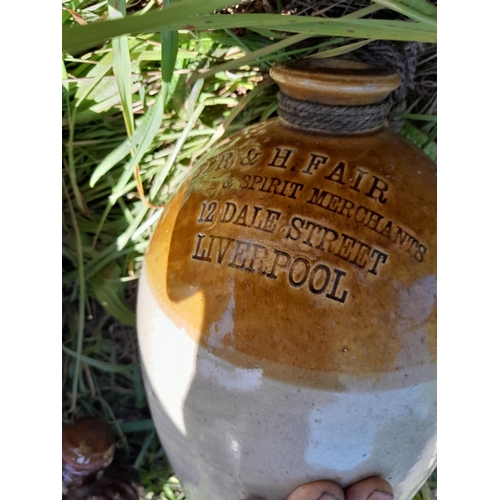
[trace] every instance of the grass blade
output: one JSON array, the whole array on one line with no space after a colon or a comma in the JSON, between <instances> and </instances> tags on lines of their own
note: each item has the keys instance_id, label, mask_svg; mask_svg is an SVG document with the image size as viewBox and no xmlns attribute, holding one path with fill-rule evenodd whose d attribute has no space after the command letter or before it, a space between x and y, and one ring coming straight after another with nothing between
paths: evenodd
<instances>
[{"instance_id":1,"label":"grass blade","mask_svg":"<svg viewBox=\"0 0 500 500\"><path fill-rule=\"evenodd\" d=\"M77 179L74 152L74 134L76 119L76 108L71 109L71 105L69 99L69 95L66 91L65 96L67 105L68 115L68 121L69 135L66 146L67 146L67 169L70 180L70 182L75 198L77 206L80 212L87 213L83 202L83 198L81 194Z\"/></svg>"},{"instance_id":2,"label":"grass blade","mask_svg":"<svg viewBox=\"0 0 500 500\"><path fill-rule=\"evenodd\" d=\"M160 127L162 120L164 104L164 98L162 92L152 107L148 112L148 120L144 119L140 126L142 140L138 143L137 148L133 156L126 166L117 184L113 189L113 193L110 197L111 204L114 204L120 195L120 191L124 188L131 177L132 177L135 166L140 163L144 155L149 149L154 138Z\"/></svg>"},{"instance_id":3,"label":"grass blade","mask_svg":"<svg viewBox=\"0 0 500 500\"><path fill-rule=\"evenodd\" d=\"M173 150L167 160L163 169L156 175L149 192L149 199L152 202L160 190L178 155L203 109L205 106L203 103L198 105L190 117L178 140L176 142ZM117 247L119 251L124 248L133 235L139 236L139 234L135 234L137 229L141 223L149 208L143 205L136 216L134 221L125 232L117 240ZM203 83L199 80L194 86L188 99L196 101L198 99Z\"/></svg>"},{"instance_id":4,"label":"grass blade","mask_svg":"<svg viewBox=\"0 0 500 500\"><path fill-rule=\"evenodd\" d=\"M83 82L79 87L74 98L76 99L75 106L76 107L80 106L89 94L108 72L109 72L113 65L113 54L110 52L103 56L96 66L89 71L88 77L92 77L92 80Z\"/></svg>"},{"instance_id":5,"label":"grass blade","mask_svg":"<svg viewBox=\"0 0 500 500\"><path fill-rule=\"evenodd\" d=\"M143 420L139 420L124 422L121 426L123 433L127 433L149 431L156 429L152 420L153 419L145 419Z\"/></svg>"},{"instance_id":6,"label":"grass blade","mask_svg":"<svg viewBox=\"0 0 500 500\"><path fill-rule=\"evenodd\" d=\"M321 18L301 16L282 16L275 14L244 14L224 15L216 14L185 17L186 11L175 4L157 12L149 13L142 16L122 19L63 29L63 50L70 53L84 46L101 41L110 37L130 33L137 33L184 29L207 29L234 28L244 26L248 28L259 27L320 36L341 36L353 38L412 41L433 43L437 41L436 27L427 23L409 23L405 21L370 19ZM199 0L192 0L192 2L198 4ZM165 13L176 15L165 16ZM205 0L207 4L212 2ZM184 1L182 5L189 3Z\"/></svg>"},{"instance_id":7,"label":"grass blade","mask_svg":"<svg viewBox=\"0 0 500 500\"><path fill-rule=\"evenodd\" d=\"M305 34L297 34L289 37L281 41L251 52L240 58L226 62L218 66L216 66L205 72L197 74L190 78L188 83L192 83L198 79L203 78L207 78L212 76L219 72L232 70L248 64L260 58L299 42L311 37L311 35Z\"/></svg>"},{"instance_id":8,"label":"grass blade","mask_svg":"<svg viewBox=\"0 0 500 500\"><path fill-rule=\"evenodd\" d=\"M166 102L172 93L172 88L171 84L175 68L175 64L178 51L178 31L166 31L161 33L161 59L162 63L161 67L162 75L162 82L165 87L166 97Z\"/></svg>"},{"instance_id":9,"label":"grass blade","mask_svg":"<svg viewBox=\"0 0 500 500\"><path fill-rule=\"evenodd\" d=\"M242 26L249 27L255 26L272 28L278 30L322 36L341 36L350 38L379 39L409 41L435 42L437 37L435 27L424 23L409 23L405 21L369 19L337 18L321 18L301 16L281 16L274 14L236 14L228 16L223 16L217 15L205 15L193 17L189 20L193 29L200 29L233 28ZM166 29L177 27L176 23L168 23L161 28Z\"/></svg>"},{"instance_id":10,"label":"grass blade","mask_svg":"<svg viewBox=\"0 0 500 500\"><path fill-rule=\"evenodd\" d=\"M435 142L431 140L428 136L410 123L405 121L401 132L403 136L415 145L423 150L433 161L437 162L437 146Z\"/></svg>"},{"instance_id":11,"label":"grass blade","mask_svg":"<svg viewBox=\"0 0 500 500\"><path fill-rule=\"evenodd\" d=\"M144 136L147 132L147 122L151 121L154 117L154 113L149 110L144 117L139 127L135 130L133 135L122 142L121 144L105 157L92 173L89 184L92 189L103 175L104 175L127 156L144 138Z\"/></svg>"},{"instance_id":12,"label":"grass blade","mask_svg":"<svg viewBox=\"0 0 500 500\"><path fill-rule=\"evenodd\" d=\"M437 122L437 116L435 115L417 114L407 113L403 112L405 113L391 113L391 116L396 116L401 117L406 119L422 121L435 122Z\"/></svg>"},{"instance_id":13,"label":"grass blade","mask_svg":"<svg viewBox=\"0 0 500 500\"><path fill-rule=\"evenodd\" d=\"M306 57L307 58L317 58L317 59L321 58L332 57L346 54L355 50L375 40L364 40L359 42L358 42L341 46L336 48L320 52Z\"/></svg>"},{"instance_id":14,"label":"grass blade","mask_svg":"<svg viewBox=\"0 0 500 500\"><path fill-rule=\"evenodd\" d=\"M193 164L198 157L203 158L203 155L214 145L216 141L220 139L237 116L247 105L250 101L262 93L267 88L274 84L273 80L269 79L262 82L251 91L247 93L231 111L222 124L218 128L204 147L195 154L191 159L190 163Z\"/></svg>"},{"instance_id":15,"label":"grass blade","mask_svg":"<svg viewBox=\"0 0 500 500\"><path fill-rule=\"evenodd\" d=\"M62 47L63 53L72 53L87 48L104 41L111 37L135 33L142 33L148 31L164 31L181 29L193 15L209 12L231 6L234 2L226 0L185 0L180 2L166 6L160 11L149 12L140 16L127 16L126 18L112 21L97 22L84 26L63 27L62 38ZM168 23L177 25L173 28L162 26ZM191 29L187 25L185 29Z\"/></svg>"},{"instance_id":16,"label":"grass blade","mask_svg":"<svg viewBox=\"0 0 500 500\"><path fill-rule=\"evenodd\" d=\"M383 9L383 7L379 5L374 4L363 8L359 9L358 10L345 15L346 16L342 16L344 19L349 18L354 19L358 19Z\"/></svg>"},{"instance_id":17,"label":"grass blade","mask_svg":"<svg viewBox=\"0 0 500 500\"><path fill-rule=\"evenodd\" d=\"M63 95L66 100L66 103L69 104L69 85L68 83L64 83L62 84L63 90ZM62 60L62 78L63 82L64 82L68 80L68 76L64 60Z\"/></svg>"},{"instance_id":18,"label":"grass blade","mask_svg":"<svg viewBox=\"0 0 500 500\"><path fill-rule=\"evenodd\" d=\"M70 412L74 412L76 410L78 387L78 383L80 376L82 357L84 331L85 313L85 305L86 289L82 242L77 220L67 188L63 181L63 188L66 197L74 231L76 248L78 263L78 291L79 295L78 310L77 345L77 350L75 354L76 360L73 376L72 387L72 394Z\"/></svg>"},{"instance_id":19,"label":"grass blade","mask_svg":"<svg viewBox=\"0 0 500 500\"><path fill-rule=\"evenodd\" d=\"M130 137L134 130L134 119L132 107L132 96L131 89L132 85L130 56L129 52L127 35L123 35L112 40L113 56L113 68L117 83L122 105L125 124L128 136ZM126 0L108 0L109 19L121 19L125 17L126 13Z\"/></svg>"},{"instance_id":20,"label":"grass blade","mask_svg":"<svg viewBox=\"0 0 500 500\"><path fill-rule=\"evenodd\" d=\"M123 173L114 189L115 193L121 190L126 185L127 181L131 178L135 165L138 164L149 147L161 124L163 111L163 100L160 94L155 103L147 112L142 121L131 138L126 140L104 159L92 174L90 181L90 186L94 187L98 180L129 153L135 146L137 148L133 157L127 164Z\"/></svg>"},{"instance_id":21,"label":"grass blade","mask_svg":"<svg viewBox=\"0 0 500 500\"><path fill-rule=\"evenodd\" d=\"M108 313L125 325L136 326L136 316L126 305L124 299L124 290L122 282L119 279L121 272L116 262L112 262L98 274L95 275L90 281L93 292L98 300Z\"/></svg>"},{"instance_id":22,"label":"grass blade","mask_svg":"<svg viewBox=\"0 0 500 500\"><path fill-rule=\"evenodd\" d=\"M156 175L150 190L150 200L153 201L154 197L157 195L173 165L192 128L198 119L205 106L204 104L199 104L191 116L180 138L176 141L173 152L169 155L164 168Z\"/></svg>"},{"instance_id":23,"label":"grass blade","mask_svg":"<svg viewBox=\"0 0 500 500\"><path fill-rule=\"evenodd\" d=\"M178 52L178 31L165 31L161 33L161 61L162 83L165 88L166 100L167 101L172 91L171 85L175 67L176 60ZM163 0L163 4L162 9L166 9L173 2L170 0Z\"/></svg>"},{"instance_id":24,"label":"grass blade","mask_svg":"<svg viewBox=\"0 0 500 500\"><path fill-rule=\"evenodd\" d=\"M148 449L150 446L153 440L156 436L156 432L153 428L149 434L145 441L144 441L143 445L134 462L133 467L136 469L140 469L142 465L143 461Z\"/></svg>"},{"instance_id":25,"label":"grass blade","mask_svg":"<svg viewBox=\"0 0 500 500\"><path fill-rule=\"evenodd\" d=\"M423 0L373 0L374 3L404 15L416 21L419 21L427 23L433 26L437 26L437 10L435 6Z\"/></svg>"},{"instance_id":26,"label":"grass blade","mask_svg":"<svg viewBox=\"0 0 500 500\"><path fill-rule=\"evenodd\" d=\"M80 361L87 364L91 367L98 369L102 371L114 373L125 373L130 372L136 369L137 363L126 365L115 364L102 361L83 355L78 356L78 353L74 351L63 345L62 346L62 350L69 355L75 358L80 359Z\"/></svg>"}]
</instances>

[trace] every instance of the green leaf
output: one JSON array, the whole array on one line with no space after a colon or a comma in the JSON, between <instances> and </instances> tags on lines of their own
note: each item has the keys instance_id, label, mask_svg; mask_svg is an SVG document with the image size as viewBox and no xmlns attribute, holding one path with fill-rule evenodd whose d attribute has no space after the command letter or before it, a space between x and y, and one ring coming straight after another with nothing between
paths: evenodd
<instances>
[{"instance_id":1,"label":"green leaf","mask_svg":"<svg viewBox=\"0 0 500 500\"><path fill-rule=\"evenodd\" d=\"M78 124L86 123L97 119L102 118L102 114L106 113L121 102L120 96L117 91L116 81L109 81L104 82L95 89L96 93L92 93L86 104L90 104L92 96L96 98L95 104L91 105L87 110L85 108L78 112L75 123ZM140 88L142 84L138 82L133 84L131 91L134 95ZM67 125L67 121L63 120L63 125ZM113 95L107 96L108 92Z\"/></svg>"},{"instance_id":2,"label":"green leaf","mask_svg":"<svg viewBox=\"0 0 500 500\"><path fill-rule=\"evenodd\" d=\"M135 131L131 138L127 139L108 155L104 159L95 170L92 174L90 180L90 186L94 187L98 180L119 162L125 158L136 146L137 148L133 157L127 164L123 173L113 192L117 192L123 188L132 175L134 167L141 161L143 156L150 146L161 124L163 111L163 100L160 94L153 106L148 110L140 124Z\"/></svg>"},{"instance_id":3,"label":"green leaf","mask_svg":"<svg viewBox=\"0 0 500 500\"><path fill-rule=\"evenodd\" d=\"M149 194L150 200L154 200L162 186L187 138L205 106L204 104L199 104L192 114L181 135L175 144L174 149L168 158L163 169L158 173L153 182ZM122 250L133 236L136 238L140 235L135 234L148 210L148 206L142 206L136 216L134 221L125 232L117 240L117 246L118 250ZM203 83L199 80L194 86L190 96L193 100L195 95L197 100Z\"/></svg>"},{"instance_id":4,"label":"green leaf","mask_svg":"<svg viewBox=\"0 0 500 500\"><path fill-rule=\"evenodd\" d=\"M98 369L102 371L114 373L123 373L130 372L136 369L137 363L126 365L122 365L100 361L90 357L83 355L79 356L82 363L85 363L94 368ZM76 358L78 357L77 353L62 344L62 350L67 354L71 356Z\"/></svg>"},{"instance_id":5,"label":"green leaf","mask_svg":"<svg viewBox=\"0 0 500 500\"><path fill-rule=\"evenodd\" d=\"M75 105L76 107L80 106L89 94L108 72L109 72L113 65L113 54L110 52L105 54L95 67L90 70L87 76L90 80L81 83L79 86L75 96L76 101Z\"/></svg>"},{"instance_id":6,"label":"green leaf","mask_svg":"<svg viewBox=\"0 0 500 500\"><path fill-rule=\"evenodd\" d=\"M214 75L219 72L232 70L236 68L239 68L252 62L262 57L266 56L289 46L311 37L308 35L300 34L291 36L281 41L251 52L240 58L226 62L220 65L216 66L205 72L194 75L190 80L190 83L200 78L206 79Z\"/></svg>"},{"instance_id":7,"label":"green leaf","mask_svg":"<svg viewBox=\"0 0 500 500\"><path fill-rule=\"evenodd\" d=\"M403 126L402 135L411 142L415 145L420 148L435 162L437 161L437 146L434 141L430 140L428 136L410 123L405 121Z\"/></svg>"},{"instance_id":8,"label":"green leaf","mask_svg":"<svg viewBox=\"0 0 500 500\"><path fill-rule=\"evenodd\" d=\"M411 120L425 121L432 122L437 122L437 116L435 115L417 114L408 113L402 112L404 113L391 113L390 116L396 116Z\"/></svg>"},{"instance_id":9,"label":"green leaf","mask_svg":"<svg viewBox=\"0 0 500 500\"><path fill-rule=\"evenodd\" d=\"M178 31L165 31L161 33L161 61L162 83L164 87L166 95L166 101L167 101L172 92L172 79L175 68L175 66L178 50ZM171 6L171 0L163 0L163 9L167 9L170 4Z\"/></svg>"},{"instance_id":10,"label":"green leaf","mask_svg":"<svg viewBox=\"0 0 500 500\"><path fill-rule=\"evenodd\" d=\"M137 130L141 129L141 139L131 160L127 163L121 176L118 182L113 189L113 193L110 197L111 204L114 204L120 195L118 193L124 188L128 181L132 176L135 166L140 163L144 155L149 149L153 141L155 136L159 129L162 121L164 104L164 95L162 91L156 101L143 120Z\"/></svg>"},{"instance_id":11,"label":"green leaf","mask_svg":"<svg viewBox=\"0 0 500 500\"><path fill-rule=\"evenodd\" d=\"M77 351L74 353L76 360L73 375L72 392L71 407L70 411L74 411L76 407L78 396L78 382L81 368L83 344L85 320L85 300L86 294L85 267L81 234L79 228L75 212L65 183L63 183L63 187L71 217L75 237L78 265L78 292L79 297L78 314L77 339L76 346Z\"/></svg>"},{"instance_id":12,"label":"green leaf","mask_svg":"<svg viewBox=\"0 0 500 500\"><path fill-rule=\"evenodd\" d=\"M64 96L66 97L67 95L69 98L69 85L66 81L66 83L63 82L68 79L68 76L64 60L62 60L62 75Z\"/></svg>"},{"instance_id":13,"label":"green leaf","mask_svg":"<svg viewBox=\"0 0 500 500\"><path fill-rule=\"evenodd\" d=\"M235 1L221 0L185 0L167 6L160 11L149 12L139 16L128 16L123 19L93 23L83 26L63 27L62 40L62 48L64 53L73 53L80 50L89 48L94 45L102 42L111 37L134 33L143 33L149 31L163 31L183 29L192 29L188 25L192 17L198 14L209 12L232 5ZM167 23L176 23L175 29L163 25ZM87 28L84 32L79 28Z\"/></svg>"},{"instance_id":14,"label":"green leaf","mask_svg":"<svg viewBox=\"0 0 500 500\"><path fill-rule=\"evenodd\" d=\"M427 23L433 26L437 26L437 10L435 6L423 0L373 0L374 3L404 15L416 21L419 21Z\"/></svg>"},{"instance_id":15,"label":"green leaf","mask_svg":"<svg viewBox=\"0 0 500 500\"><path fill-rule=\"evenodd\" d=\"M150 190L150 195L152 200L157 195L172 167L181 149L189 135L192 128L198 119L205 106L204 104L199 104L191 116L190 119L183 130L182 134L175 144L174 149L170 155L169 155L164 167L155 177Z\"/></svg>"},{"instance_id":16,"label":"green leaf","mask_svg":"<svg viewBox=\"0 0 500 500\"><path fill-rule=\"evenodd\" d=\"M321 58L332 57L346 54L351 52L375 40L364 40L359 42L358 42L341 46L336 48L324 51L308 56L306 58Z\"/></svg>"},{"instance_id":17,"label":"green leaf","mask_svg":"<svg viewBox=\"0 0 500 500\"><path fill-rule=\"evenodd\" d=\"M120 280L120 269L116 262L112 262L99 273L93 276L90 282L92 290L97 299L100 303L108 312L112 316L124 324L131 326L136 326L136 319L135 315L126 305L124 299L124 289L123 284Z\"/></svg>"},{"instance_id":18,"label":"green leaf","mask_svg":"<svg viewBox=\"0 0 500 500\"><path fill-rule=\"evenodd\" d=\"M219 4L219 8L225 5L223 1L209 0L191 0L169 6L159 12L153 12L139 16L132 16L124 19L90 24L85 26L75 26L71 28L63 28L63 51L70 53L112 37L130 33L138 33L186 29L211 29L245 27L269 28L299 33L306 33L319 36L343 36L353 38L397 40L404 41L437 42L436 26L426 23L410 23L403 21L389 20L340 18L334 19L300 16L283 16L275 14L193 15L195 13L205 12L209 9L208 5ZM192 9L186 6L193 5Z\"/></svg>"},{"instance_id":19,"label":"green leaf","mask_svg":"<svg viewBox=\"0 0 500 500\"><path fill-rule=\"evenodd\" d=\"M127 35L117 37L112 40L113 56L113 68L117 83L123 110L124 119L128 136L130 137L134 130L134 119L132 105L132 96L131 89L132 85L130 56ZM125 17L126 13L126 0L108 0L109 19L121 19Z\"/></svg>"}]
</instances>

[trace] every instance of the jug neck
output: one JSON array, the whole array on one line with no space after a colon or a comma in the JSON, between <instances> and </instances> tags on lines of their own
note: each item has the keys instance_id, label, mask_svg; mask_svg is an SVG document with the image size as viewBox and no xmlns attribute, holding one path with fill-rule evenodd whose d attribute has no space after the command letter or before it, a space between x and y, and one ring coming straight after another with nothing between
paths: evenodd
<instances>
[{"instance_id":1,"label":"jug neck","mask_svg":"<svg viewBox=\"0 0 500 500\"><path fill-rule=\"evenodd\" d=\"M303 129L325 131L335 133L357 133L375 130L383 125L391 106L390 93L400 85L399 75L391 70L375 68L363 63L338 60L316 60L312 59L281 66L276 66L271 69L270 75L280 87L278 113L282 121L289 125Z\"/></svg>"}]
</instances>

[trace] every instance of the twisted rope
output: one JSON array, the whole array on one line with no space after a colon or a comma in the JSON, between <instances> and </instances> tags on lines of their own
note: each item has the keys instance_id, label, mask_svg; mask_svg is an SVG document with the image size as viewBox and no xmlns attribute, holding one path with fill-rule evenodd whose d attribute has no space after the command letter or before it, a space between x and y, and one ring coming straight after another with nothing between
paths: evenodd
<instances>
[{"instance_id":1,"label":"twisted rope","mask_svg":"<svg viewBox=\"0 0 500 500\"><path fill-rule=\"evenodd\" d=\"M278 96L279 105L278 114L284 121L301 128L331 132L350 133L373 130L382 126L391 106L392 101L388 98L381 102L372 105L356 106L332 106L304 101L294 99L279 91Z\"/></svg>"},{"instance_id":2,"label":"twisted rope","mask_svg":"<svg viewBox=\"0 0 500 500\"><path fill-rule=\"evenodd\" d=\"M401 83L399 87L391 93L391 113L399 113L405 111L407 106L406 98L409 90L413 90L415 86L414 82L417 64L417 55L423 44L416 42L394 42L378 40L366 45L360 49L347 55L345 58L352 60L366 63L379 68L388 68L397 72L401 79ZM396 116L390 116L388 122L389 128L393 131L399 133L403 127L404 119Z\"/></svg>"}]
</instances>

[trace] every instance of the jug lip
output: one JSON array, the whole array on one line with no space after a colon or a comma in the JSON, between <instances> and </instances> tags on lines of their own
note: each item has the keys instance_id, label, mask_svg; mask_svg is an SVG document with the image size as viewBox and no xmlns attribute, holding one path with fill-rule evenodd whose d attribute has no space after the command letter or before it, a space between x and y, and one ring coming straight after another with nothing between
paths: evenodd
<instances>
[{"instance_id":1,"label":"jug lip","mask_svg":"<svg viewBox=\"0 0 500 500\"><path fill-rule=\"evenodd\" d=\"M323 59L305 59L284 65L278 65L271 68L270 75L279 86L281 91L294 99L334 106L357 106L373 104L382 101L394 90L399 87L401 81L399 75L393 70L382 68L376 68L367 64L353 61L327 58Z\"/></svg>"}]
</instances>

